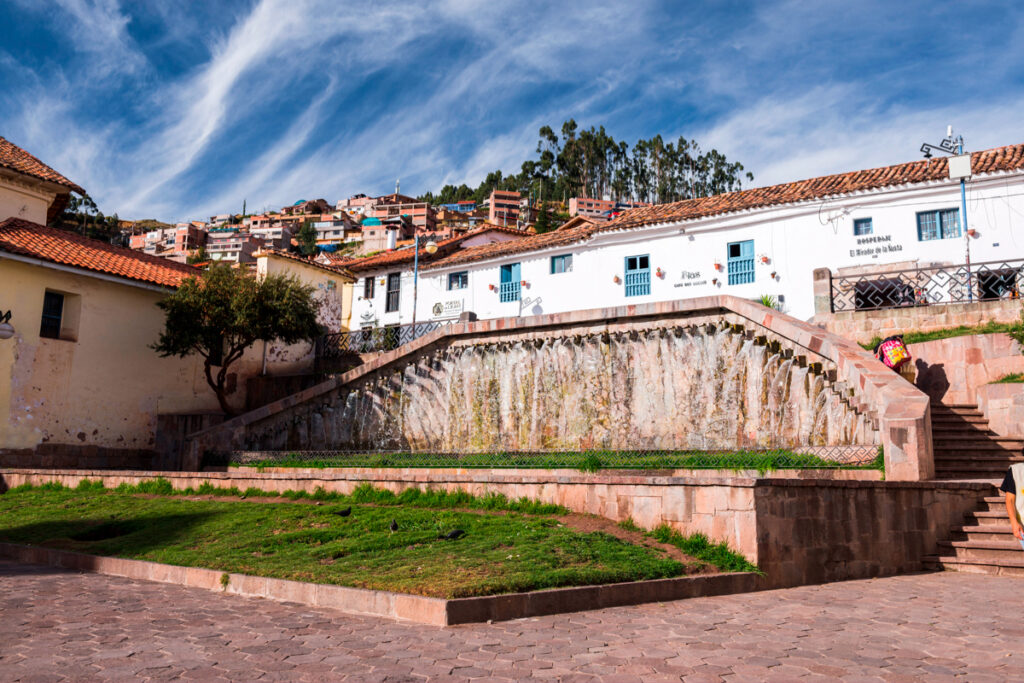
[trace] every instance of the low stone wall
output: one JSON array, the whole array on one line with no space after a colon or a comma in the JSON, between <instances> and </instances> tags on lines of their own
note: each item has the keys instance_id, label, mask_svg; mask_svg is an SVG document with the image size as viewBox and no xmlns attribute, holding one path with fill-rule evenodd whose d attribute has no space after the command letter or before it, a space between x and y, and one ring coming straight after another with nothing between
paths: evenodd
<instances>
[{"instance_id":1,"label":"low stone wall","mask_svg":"<svg viewBox=\"0 0 1024 683\"><path fill-rule=\"evenodd\" d=\"M619 521L630 519L645 529L667 524L683 533L702 533L716 541L723 541L761 567L770 588L826 581L862 578L921 570L924 556L936 552L938 540L946 538L952 525L962 523L963 515L978 508L979 497L994 490L990 485L955 482L897 482L779 479L727 476L697 478L647 475L556 473L541 471L491 471L391 470L272 472L236 469L226 472L163 473L175 489L196 488L207 482L215 486L272 491L300 490L312 492L318 488L347 494L363 483L397 492L410 488L425 490L463 490L479 496L492 493L559 504L576 512L593 514ZM83 479L101 479L108 488L153 479L152 472L0 470L5 487L56 481L72 487Z\"/></svg>"},{"instance_id":2,"label":"low stone wall","mask_svg":"<svg viewBox=\"0 0 1024 683\"><path fill-rule=\"evenodd\" d=\"M913 331L925 332L962 326L974 326L990 322L1014 322L1020 319L1021 305L1020 300L997 300L970 303L860 311L849 311L833 313L819 313L814 316L813 322L834 333L858 342L866 343L877 337L884 338L891 335Z\"/></svg>"},{"instance_id":3,"label":"low stone wall","mask_svg":"<svg viewBox=\"0 0 1024 683\"><path fill-rule=\"evenodd\" d=\"M109 448L89 445L51 444L42 444L33 449L8 449L0 448L0 467L8 467L19 468L26 467L52 469L86 469L144 470L160 469L156 465L157 454L154 450Z\"/></svg>"},{"instance_id":4,"label":"low stone wall","mask_svg":"<svg viewBox=\"0 0 1024 683\"><path fill-rule=\"evenodd\" d=\"M976 390L976 400L980 410L988 420L988 426L995 433L1002 436L1019 436L1024 434L1024 383L1006 383L1004 384L987 384L980 387Z\"/></svg>"},{"instance_id":5,"label":"low stone wall","mask_svg":"<svg viewBox=\"0 0 1024 683\"><path fill-rule=\"evenodd\" d=\"M956 404L971 404L976 402L978 389L1008 374L1024 373L1024 355L1020 346L1007 335L1001 334L969 335L907 345L917 369L916 386L933 400L949 405ZM1019 307L1019 302L1013 302Z\"/></svg>"}]
</instances>

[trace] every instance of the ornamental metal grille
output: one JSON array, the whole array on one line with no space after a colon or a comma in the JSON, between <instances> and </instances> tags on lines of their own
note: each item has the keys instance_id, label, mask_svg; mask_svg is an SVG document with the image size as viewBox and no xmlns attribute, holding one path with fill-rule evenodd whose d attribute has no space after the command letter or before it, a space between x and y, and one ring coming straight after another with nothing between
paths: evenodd
<instances>
[{"instance_id":1,"label":"ornamental metal grille","mask_svg":"<svg viewBox=\"0 0 1024 683\"><path fill-rule=\"evenodd\" d=\"M318 467L441 468L450 467L487 469L573 469L583 471L594 471L606 469L649 470L705 469L757 470L761 472L780 469L883 469L880 446L871 445L838 445L833 446L795 447L788 449L678 450L504 450L471 452L459 451L358 450L239 451L222 453L206 453L203 465L209 467L239 466L252 467Z\"/></svg>"},{"instance_id":2,"label":"ornamental metal grille","mask_svg":"<svg viewBox=\"0 0 1024 683\"><path fill-rule=\"evenodd\" d=\"M357 354L390 351L445 325L455 322L455 320L431 320L408 325L368 328L324 335L316 340L314 349L316 365L319 371L328 371L333 361L341 359L353 353Z\"/></svg>"},{"instance_id":3,"label":"ornamental metal grille","mask_svg":"<svg viewBox=\"0 0 1024 683\"><path fill-rule=\"evenodd\" d=\"M1024 259L929 267L850 276L831 276L831 299L833 312L928 306L1019 298L1024 284Z\"/></svg>"}]
</instances>

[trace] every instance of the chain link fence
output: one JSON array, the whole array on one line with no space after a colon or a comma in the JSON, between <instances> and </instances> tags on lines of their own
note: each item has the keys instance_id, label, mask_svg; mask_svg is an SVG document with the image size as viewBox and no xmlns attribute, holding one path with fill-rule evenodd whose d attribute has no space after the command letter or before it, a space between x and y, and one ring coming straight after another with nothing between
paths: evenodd
<instances>
[{"instance_id":1,"label":"chain link fence","mask_svg":"<svg viewBox=\"0 0 1024 683\"><path fill-rule=\"evenodd\" d=\"M873 445L844 445L840 446L798 447L790 449L680 450L542 450L529 451L499 450L481 452L386 450L327 450L239 451L223 453L208 453L203 462L206 467L280 467L457 468L499 469L503 468L599 470L606 469L755 469L761 471L781 469L884 469L881 447Z\"/></svg>"}]
</instances>

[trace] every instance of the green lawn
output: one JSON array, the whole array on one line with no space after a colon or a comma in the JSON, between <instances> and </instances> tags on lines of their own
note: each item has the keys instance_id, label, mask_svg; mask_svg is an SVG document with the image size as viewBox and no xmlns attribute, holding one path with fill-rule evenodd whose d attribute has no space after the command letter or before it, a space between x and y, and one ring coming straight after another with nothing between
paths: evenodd
<instances>
[{"instance_id":1,"label":"green lawn","mask_svg":"<svg viewBox=\"0 0 1024 683\"><path fill-rule=\"evenodd\" d=\"M1001 333L1009 332L1012 328L1020 326L1020 322L1010 323L1001 323L992 321L983 324L972 326L961 326L930 331L926 332L908 331L903 333L904 344L911 344L962 336ZM881 337L876 336L869 342L859 344L865 349L871 351L882 341Z\"/></svg>"},{"instance_id":2,"label":"green lawn","mask_svg":"<svg viewBox=\"0 0 1024 683\"><path fill-rule=\"evenodd\" d=\"M272 577L394 591L447 598L677 576L702 570L705 565L670 558L663 550L631 544L605 532L578 532L558 521L561 508L494 496L475 498L466 494L409 493L401 496L365 487L351 495L317 494L322 503L189 499L182 492L167 496L169 484L159 481L140 487L109 491L87 483L74 490L54 486L18 487L0 496L0 540L90 553ZM716 559L732 570L753 567L726 549L728 557ZM440 537L457 528L467 532L455 541ZM335 514L350 505L353 511L348 518ZM391 520L397 521L398 531L388 530ZM231 493L207 488L208 493ZM679 539L667 539L681 548ZM250 498L262 492L249 490Z\"/></svg>"},{"instance_id":3,"label":"green lawn","mask_svg":"<svg viewBox=\"0 0 1024 683\"><path fill-rule=\"evenodd\" d=\"M558 469L562 468L593 472L603 469L720 469L739 470L750 469L764 472L781 469L812 469L816 468L843 469L884 469L884 461L879 457L854 464L845 464L783 449L776 450L720 452L698 451L573 451L549 453L478 453L458 454L419 452L353 452L339 453L319 452L314 454L282 452L266 458L230 463L234 466L262 468L271 467L370 467L375 468L426 467Z\"/></svg>"}]
</instances>

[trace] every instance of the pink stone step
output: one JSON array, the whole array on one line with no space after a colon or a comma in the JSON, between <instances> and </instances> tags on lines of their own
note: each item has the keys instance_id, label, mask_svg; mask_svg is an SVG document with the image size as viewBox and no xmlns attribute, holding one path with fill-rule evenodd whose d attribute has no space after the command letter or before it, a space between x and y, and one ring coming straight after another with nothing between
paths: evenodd
<instances>
[{"instance_id":1,"label":"pink stone step","mask_svg":"<svg viewBox=\"0 0 1024 683\"><path fill-rule=\"evenodd\" d=\"M997 564L1001 564L1003 560L1024 561L1024 551L1015 539L1010 541L945 541L938 544L941 549L952 549L957 558L963 559L988 561Z\"/></svg>"},{"instance_id":2,"label":"pink stone step","mask_svg":"<svg viewBox=\"0 0 1024 683\"><path fill-rule=\"evenodd\" d=\"M953 556L930 556L925 558L924 563L926 567L930 568L970 573L994 575L1024 577L1024 560L1006 560L995 563L979 560L968 560Z\"/></svg>"}]
</instances>

